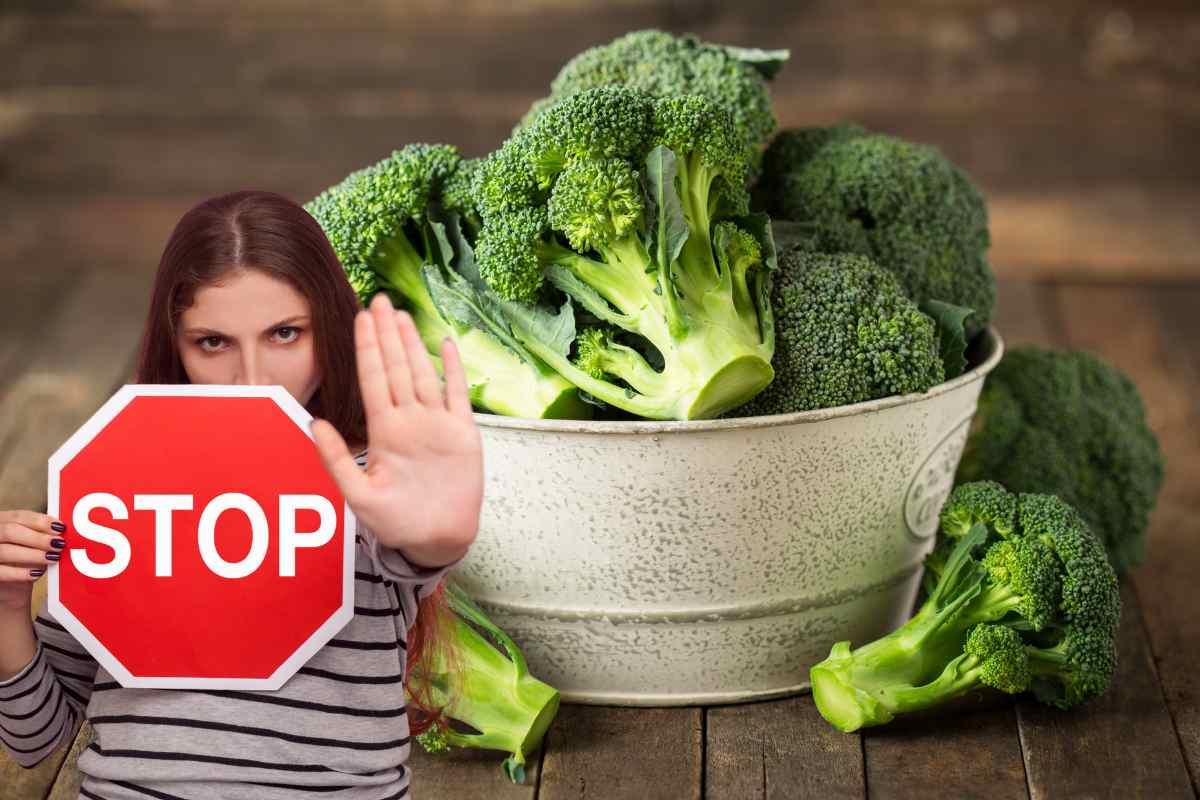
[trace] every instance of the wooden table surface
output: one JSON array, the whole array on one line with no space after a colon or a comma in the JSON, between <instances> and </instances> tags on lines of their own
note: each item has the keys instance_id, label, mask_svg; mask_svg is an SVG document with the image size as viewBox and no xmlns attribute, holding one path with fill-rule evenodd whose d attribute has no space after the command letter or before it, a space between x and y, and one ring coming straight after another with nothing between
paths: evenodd
<instances>
[{"instance_id":1,"label":"wooden table surface","mask_svg":"<svg viewBox=\"0 0 1200 800\"><path fill-rule=\"evenodd\" d=\"M364 2L356 13L316 2L217 0L200 4L122 0L11 0L0 15L0 508L45 508L45 460L129 375L155 264L173 224L188 207L207 196L246 187L274 189L301 200L409 140L451 141L473 156L492 148L570 54L632 28L659 26L736 44L793 48L793 58L772 89L782 125L823 124L843 117L940 146L978 181L988 196L1000 293L996 325L1008 343L1087 348L1125 369L1140 387L1168 459L1166 482L1150 525L1147 562L1124 580L1119 671L1110 694L1070 714L990 693L864 734L838 734L819 717L809 696L725 707L652 709L563 706L522 787L507 783L495 753L414 754L414 794L421 798L502 798L1085 797L1195 798L1200 772L1200 491L1200 224L1200 12L1194 4L1155 0L1125 9L1078 0L893 4L889 2L787 4L628 0L615 10L596 0L465 1L451 14L433 0ZM76 800L78 776L72 768L81 737L31 771L0 760L0 799Z\"/></svg>"}]
</instances>

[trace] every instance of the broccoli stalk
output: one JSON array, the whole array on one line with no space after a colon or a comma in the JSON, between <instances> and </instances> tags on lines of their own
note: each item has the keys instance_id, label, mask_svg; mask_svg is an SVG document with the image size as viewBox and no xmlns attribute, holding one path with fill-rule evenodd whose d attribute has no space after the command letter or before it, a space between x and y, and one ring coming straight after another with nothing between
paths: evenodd
<instances>
[{"instance_id":1,"label":"broccoli stalk","mask_svg":"<svg viewBox=\"0 0 1200 800\"><path fill-rule=\"evenodd\" d=\"M449 668L444 661L438 663L432 677L414 673L413 680L427 681L436 705L445 706L448 716L475 729L478 733L461 733L444 724L431 728L416 738L428 752L443 752L453 746L500 750L510 754L503 763L504 771L514 783L524 783L526 757L538 748L559 707L559 692L530 674L522 653L512 639L492 622L467 595L451 583L446 583L446 593L456 617L453 643L461 660L461 685L451 697ZM503 647L503 653L477 631L476 625Z\"/></svg>"},{"instance_id":2,"label":"broccoli stalk","mask_svg":"<svg viewBox=\"0 0 1200 800\"><path fill-rule=\"evenodd\" d=\"M439 371L441 342L449 337L458 347L474 406L503 415L532 418L585 417L590 413L573 385L519 345L490 301L486 286L474 274L471 250L460 230L461 220L473 221L475 213L463 184L471 162L462 162L453 146L416 144L403 148L377 164L355 172L305 205L326 233L360 301L366 305L377 291L384 290L410 314Z\"/></svg>"},{"instance_id":3,"label":"broccoli stalk","mask_svg":"<svg viewBox=\"0 0 1200 800\"><path fill-rule=\"evenodd\" d=\"M662 419L710 418L746 402L773 378L774 323L768 297L775 253L766 218L746 218L746 158L726 111L697 95L656 99L635 90L609 87L577 93L541 113L531 126L504 144L481 168L478 188L483 224L476 252L482 276L508 303L514 334L531 351L594 398L643 417ZM573 360L562 338L546 339L546 317L536 304L548 281L602 324L578 333Z\"/></svg>"},{"instance_id":4,"label":"broccoli stalk","mask_svg":"<svg viewBox=\"0 0 1200 800\"><path fill-rule=\"evenodd\" d=\"M1098 541L1075 511L1053 495L1012 495L997 483L983 482L956 487L942 512L942 528L953 547L939 550L937 579L929 596L909 622L880 639L852 650L849 642L835 643L828 658L810 669L814 698L822 715L834 726L846 732L891 721L896 715L930 707L985 685L1013 694L1031 689L1040 700L1066 708L1104 692L1115 667L1115 636L1120 607L1115 576Z\"/></svg>"}]
</instances>

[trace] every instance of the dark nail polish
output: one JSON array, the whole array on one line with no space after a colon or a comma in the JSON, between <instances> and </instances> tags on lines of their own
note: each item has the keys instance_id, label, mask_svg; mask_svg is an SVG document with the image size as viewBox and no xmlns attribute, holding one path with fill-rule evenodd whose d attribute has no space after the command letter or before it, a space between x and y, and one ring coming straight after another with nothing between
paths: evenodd
<instances>
[{"instance_id":1,"label":"dark nail polish","mask_svg":"<svg viewBox=\"0 0 1200 800\"><path fill-rule=\"evenodd\" d=\"M56 561L60 560L62 554L58 553L51 552L46 554L46 558L49 560Z\"/></svg>"},{"instance_id":2,"label":"dark nail polish","mask_svg":"<svg viewBox=\"0 0 1200 800\"><path fill-rule=\"evenodd\" d=\"M66 527L64 523L57 521L51 523L50 527L57 532L62 533L66 531Z\"/></svg>"},{"instance_id":3,"label":"dark nail polish","mask_svg":"<svg viewBox=\"0 0 1200 800\"><path fill-rule=\"evenodd\" d=\"M65 547L66 543L64 539L60 538L54 538L51 542L53 547L61 549Z\"/></svg>"},{"instance_id":4,"label":"dark nail polish","mask_svg":"<svg viewBox=\"0 0 1200 800\"><path fill-rule=\"evenodd\" d=\"M40 577L45 571L44 567L36 569L30 570L30 575L36 577Z\"/></svg>"}]
</instances>

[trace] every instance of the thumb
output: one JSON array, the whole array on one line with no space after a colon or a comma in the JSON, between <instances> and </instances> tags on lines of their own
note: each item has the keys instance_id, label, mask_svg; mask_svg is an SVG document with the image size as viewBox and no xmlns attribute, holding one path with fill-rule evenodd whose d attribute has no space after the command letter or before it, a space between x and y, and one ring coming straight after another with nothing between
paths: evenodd
<instances>
[{"instance_id":1,"label":"thumb","mask_svg":"<svg viewBox=\"0 0 1200 800\"><path fill-rule=\"evenodd\" d=\"M315 419L309 424L316 448L323 464L336 483L343 496L349 501L358 493L358 489L365 477L354 460L342 436L332 424L322 419Z\"/></svg>"}]
</instances>

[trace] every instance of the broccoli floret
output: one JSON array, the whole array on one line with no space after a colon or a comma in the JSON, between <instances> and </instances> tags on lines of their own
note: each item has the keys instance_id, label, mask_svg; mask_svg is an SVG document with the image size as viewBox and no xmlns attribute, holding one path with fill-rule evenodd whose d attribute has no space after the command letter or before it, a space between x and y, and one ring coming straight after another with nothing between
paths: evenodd
<instances>
[{"instance_id":1,"label":"broccoli floret","mask_svg":"<svg viewBox=\"0 0 1200 800\"><path fill-rule=\"evenodd\" d=\"M624 86L640 90L657 98L685 94L699 95L723 107L730 115L746 150L745 158L752 172L756 172L761 161L763 148L776 126L767 83L788 56L787 51L758 51L715 45L689 35L677 36L658 30L643 30L626 34L609 43L583 51L564 65L552 83L550 96L536 102L523 119L518 129L529 126L536 117L563 97L603 86Z\"/></svg>"},{"instance_id":2,"label":"broccoli floret","mask_svg":"<svg viewBox=\"0 0 1200 800\"><path fill-rule=\"evenodd\" d=\"M491 310L486 288L474 273L473 255L460 227L478 224L469 184L475 164L462 161L454 147L446 145L413 144L366 168L353 173L303 206L321 225L363 306L380 290L386 290L394 302L408 309L439 371L441 342L447 336L457 345L469 383L474 406L500 414L523 417L588 417L590 407L583 403L573 385L519 345L508 330L506 322Z\"/></svg>"},{"instance_id":3,"label":"broccoli floret","mask_svg":"<svg viewBox=\"0 0 1200 800\"><path fill-rule=\"evenodd\" d=\"M527 348L596 399L644 418L689 419L713 417L750 399L771 381L774 328L768 296L775 252L764 217L747 217L746 159L728 114L719 106L697 95L657 98L625 87L603 87L571 95L541 113L531 125L506 142L479 170L475 187L483 225L476 250L481 273L489 285L505 299L514 332ZM539 316L538 305L550 285L570 297L569 307L551 322ZM610 328L609 336L575 337L573 303Z\"/></svg>"},{"instance_id":4,"label":"broccoli floret","mask_svg":"<svg viewBox=\"0 0 1200 800\"><path fill-rule=\"evenodd\" d=\"M826 129L785 131L776 136L767 152L766 166L756 197L772 217L813 223L812 245L817 251L865 254L898 276L909 297L919 306L936 300L973 310L963 326L968 340L987 327L995 301L995 278L985 255L990 243L985 201L973 183L936 148L866 131L852 124Z\"/></svg>"},{"instance_id":5,"label":"broccoli floret","mask_svg":"<svg viewBox=\"0 0 1200 800\"><path fill-rule=\"evenodd\" d=\"M443 753L455 747L465 747L498 750L510 753L503 763L503 770L514 783L524 783L526 757L537 749L556 715L560 702L560 692L530 674L524 656L514 641L488 618L463 590L448 581L445 589L454 618L453 634L444 650L439 650L431 674L414 671L409 680L418 693L429 696L434 705L443 709L444 716L416 739L429 753ZM463 733L450 726L447 717L473 728L478 733Z\"/></svg>"},{"instance_id":6,"label":"broccoli floret","mask_svg":"<svg viewBox=\"0 0 1200 800\"><path fill-rule=\"evenodd\" d=\"M1074 508L1052 495L1020 494L1005 501L997 496L998 486L965 484L953 490L940 523L953 545L927 598L911 620L888 635L852 650L849 642L835 643L828 658L810 670L814 697L820 713L843 732L889 722L897 714L930 707L978 687L988 686L1011 693L1029 690L1041 701L1066 709L1106 691L1114 671L1120 602L1116 578L1100 543ZM1012 519L1012 528L1005 534L992 520ZM965 534L960 530L964 517L976 520Z\"/></svg>"},{"instance_id":7,"label":"broccoli floret","mask_svg":"<svg viewBox=\"0 0 1200 800\"><path fill-rule=\"evenodd\" d=\"M1042 491L1055 494L1074 506L1103 542L1116 572L1122 573L1141 563L1144 553L1144 534L1164 478L1164 459L1157 440L1147 423L1143 403L1136 386L1124 373L1094 355L1077 351L1054 351L1028 346L1011 349L985 381L972 429L956 476L959 481L994 479L1016 491Z\"/></svg>"},{"instance_id":8,"label":"broccoli floret","mask_svg":"<svg viewBox=\"0 0 1200 800\"><path fill-rule=\"evenodd\" d=\"M923 392L944 379L936 325L907 298L895 277L865 257L846 254L832 255L791 250L779 259L771 296L776 329L776 344L773 364L775 379L765 390L733 413L742 416L788 413L854 403L895 394Z\"/></svg>"}]
</instances>

